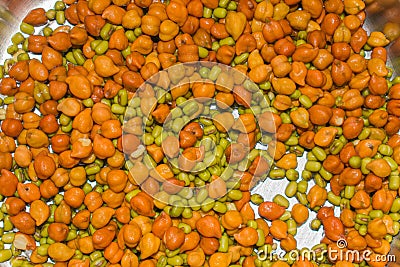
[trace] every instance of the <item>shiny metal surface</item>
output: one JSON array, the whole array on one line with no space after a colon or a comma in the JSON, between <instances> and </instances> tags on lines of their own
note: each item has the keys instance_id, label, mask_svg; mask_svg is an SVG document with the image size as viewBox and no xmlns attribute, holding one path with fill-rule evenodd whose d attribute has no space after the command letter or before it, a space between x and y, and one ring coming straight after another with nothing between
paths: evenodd
<instances>
[{"instance_id":1,"label":"shiny metal surface","mask_svg":"<svg viewBox=\"0 0 400 267\"><path fill-rule=\"evenodd\" d=\"M28 11L37 7L42 7L46 9L51 8L56 0L0 0L0 65L9 57L6 52L7 48L11 43L10 39L13 34L19 30L19 24ZM369 31L382 30L384 26L388 21L400 24L400 0L366 0L367 6L367 19L364 28ZM299 228L296 237L298 241L298 247L310 247L318 242L322 237L322 231L316 232L310 230L306 223ZM269 180L259 185L254 189L258 193L264 195L266 200L271 200L273 196L278 193L282 193L288 181L275 181ZM393 68L395 74L400 75L400 38L396 38L387 48L389 59L388 64ZM396 255L396 261L387 265L393 267L400 266L400 237L393 241L391 254ZM298 169L301 170L304 166L304 161L300 161ZM0 264L0 266L9 266L5 265Z\"/></svg>"}]
</instances>

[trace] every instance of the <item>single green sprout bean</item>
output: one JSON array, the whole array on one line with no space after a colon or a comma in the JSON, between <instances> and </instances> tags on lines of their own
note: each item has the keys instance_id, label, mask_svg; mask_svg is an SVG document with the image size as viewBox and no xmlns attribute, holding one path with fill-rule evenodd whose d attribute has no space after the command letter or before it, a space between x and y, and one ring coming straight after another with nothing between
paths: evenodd
<instances>
[{"instance_id":1,"label":"single green sprout bean","mask_svg":"<svg viewBox=\"0 0 400 267\"><path fill-rule=\"evenodd\" d=\"M23 35L19 32L18 32L12 36L11 40L14 45L18 45L24 42L25 39Z\"/></svg>"},{"instance_id":2,"label":"single green sprout bean","mask_svg":"<svg viewBox=\"0 0 400 267\"><path fill-rule=\"evenodd\" d=\"M320 228L322 223L321 222L321 221L317 219L313 219L310 224L311 229L315 231L316 231Z\"/></svg>"},{"instance_id":3,"label":"single green sprout bean","mask_svg":"<svg viewBox=\"0 0 400 267\"><path fill-rule=\"evenodd\" d=\"M203 7L203 17L206 18L211 18L212 16L212 9L205 7Z\"/></svg>"},{"instance_id":4,"label":"single green sprout bean","mask_svg":"<svg viewBox=\"0 0 400 267\"><path fill-rule=\"evenodd\" d=\"M290 181L285 190L285 195L290 198L295 196L297 192L297 190L298 184L294 181Z\"/></svg>"},{"instance_id":5,"label":"single green sprout bean","mask_svg":"<svg viewBox=\"0 0 400 267\"><path fill-rule=\"evenodd\" d=\"M62 25L64 24L66 20L65 13L64 11L56 11L56 17L55 17L57 24Z\"/></svg>"},{"instance_id":6,"label":"single green sprout bean","mask_svg":"<svg viewBox=\"0 0 400 267\"><path fill-rule=\"evenodd\" d=\"M287 208L289 207L289 201L283 196L279 194L278 194L273 198L273 202L274 202L279 205L284 207Z\"/></svg>"},{"instance_id":7,"label":"single green sprout bean","mask_svg":"<svg viewBox=\"0 0 400 267\"><path fill-rule=\"evenodd\" d=\"M215 9L214 9L213 13L214 17L218 18L219 19L225 18L227 14L227 10L224 8L219 7Z\"/></svg>"},{"instance_id":8,"label":"single green sprout bean","mask_svg":"<svg viewBox=\"0 0 400 267\"><path fill-rule=\"evenodd\" d=\"M226 45L231 46L233 46L235 43L234 39L232 37L228 37L223 39L222 38L219 42L219 45L222 46Z\"/></svg>"},{"instance_id":9,"label":"single green sprout bean","mask_svg":"<svg viewBox=\"0 0 400 267\"><path fill-rule=\"evenodd\" d=\"M56 10L52 9L51 9L47 11L46 12L46 17L50 20L54 20L56 15Z\"/></svg>"},{"instance_id":10,"label":"single green sprout bean","mask_svg":"<svg viewBox=\"0 0 400 267\"><path fill-rule=\"evenodd\" d=\"M66 7L65 3L62 1L57 1L54 6L54 9L57 11L61 11L65 9Z\"/></svg>"},{"instance_id":11,"label":"single green sprout bean","mask_svg":"<svg viewBox=\"0 0 400 267\"><path fill-rule=\"evenodd\" d=\"M20 31L26 34L31 35L35 32L34 26L33 26L27 23L23 22L20 25Z\"/></svg>"},{"instance_id":12,"label":"single green sprout bean","mask_svg":"<svg viewBox=\"0 0 400 267\"><path fill-rule=\"evenodd\" d=\"M264 198L259 194L252 194L251 199L250 199L253 204L258 205L259 205L264 202Z\"/></svg>"}]
</instances>

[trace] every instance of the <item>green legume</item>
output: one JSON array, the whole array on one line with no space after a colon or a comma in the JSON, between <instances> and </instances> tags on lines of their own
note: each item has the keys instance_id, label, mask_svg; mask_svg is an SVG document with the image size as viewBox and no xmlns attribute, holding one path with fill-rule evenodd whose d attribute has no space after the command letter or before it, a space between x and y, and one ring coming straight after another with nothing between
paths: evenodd
<instances>
[{"instance_id":1,"label":"green legume","mask_svg":"<svg viewBox=\"0 0 400 267\"><path fill-rule=\"evenodd\" d=\"M306 194L298 192L296 193L296 197L299 202L300 203L304 205L307 205L308 203L307 197Z\"/></svg>"},{"instance_id":2,"label":"green legume","mask_svg":"<svg viewBox=\"0 0 400 267\"><path fill-rule=\"evenodd\" d=\"M310 224L311 229L316 231L320 228L321 224L321 221L317 219L313 219Z\"/></svg>"},{"instance_id":3,"label":"green legume","mask_svg":"<svg viewBox=\"0 0 400 267\"><path fill-rule=\"evenodd\" d=\"M103 267L107 264L107 260L103 257L96 259L92 264L91 262L91 267L93 263L93 266L99 267Z\"/></svg>"},{"instance_id":4,"label":"green legume","mask_svg":"<svg viewBox=\"0 0 400 267\"><path fill-rule=\"evenodd\" d=\"M55 19L56 11L53 9L49 9L51 10L46 11L46 16L49 20L53 20Z\"/></svg>"},{"instance_id":5,"label":"green legume","mask_svg":"<svg viewBox=\"0 0 400 267\"><path fill-rule=\"evenodd\" d=\"M24 22L23 21L20 25L20 28L21 32L22 32L29 35L33 34L35 30L33 26Z\"/></svg>"},{"instance_id":6,"label":"green legume","mask_svg":"<svg viewBox=\"0 0 400 267\"><path fill-rule=\"evenodd\" d=\"M47 244L42 244L44 245L40 245L37 249L38 254L41 256L47 256L48 252L48 247L51 245Z\"/></svg>"},{"instance_id":7,"label":"green legume","mask_svg":"<svg viewBox=\"0 0 400 267\"><path fill-rule=\"evenodd\" d=\"M173 257L179 254L179 249L172 250L166 249L166 250L165 252L167 257Z\"/></svg>"},{"instance_id":8,"label":"green legume","mask_svg":"<svg viewBox=\"0 0 400 267\"><path fill-rule=\"evenodd\" d=\"M328 196L327 198L330 203L336 206L339 206L341 202L341 198L340 196L336 196L333 192L328 192Z\"/></svg>"},{"instance_id":9,"label":"green legume","mask_svg":"<svg viewBox=\"0 0 400 267\"><path fill-rule=\"evenodd\" d=\"M111 110L114 114L118 114L120 115L124 114L126 109L124 109L126 108L118 104L114 104L111 106Z\"/></svg>"},{"instance_id":10,"label":"green legume","mask_svg":"<svg viewBox=\"0 0 400 267\"><path fill-rule=\"evenodd\" d=\"M177 255L173 257L167 259L168 264L172 265L173 266L178 266L183 265L183 260L181 256Z\"/></svg>"},{"instance_id":11,"label":"green legume","mask_svg":"<svg viewBox=\"0 0 400 267\"><path fill-rule=\"evenodd\" d=\"M207 212L211 210L215 205L215 201L211 200L213 199L208 198L205 202L201 204L201 209L203 212Z\"/></svg>"},{"instance_id":12,"label":"green legume","mask_svg":"<svg viewBox=\"0 0 400 267\"><path fill-rule=\"evenodd\" d=\"M106 23L102 28L100 32L100 35L102 39L108 41L110 38L113 31L113 27L110 23Z\"/></svg>"},{"instance_id":13,"label":"green legume","mask_svg":"<svg viewBox=\"0 0 400 267\"><path fill-rule=\"evenodd\" d=\"M219 41L219 45L222 46L224 45L233 46L235 43L234 39L232 37L229 37L222 39Z\"/></svg>"},{"instance_id":14,"label":"green legume","mask_svg":"<svg viewBox=\"0 0 400 267\"><path fill-rule=\"evenodd\" d=\"M23 43L25 39L23 35L19 32L18 32L12 36L11 40L14 45L17 45Z\"/></svg>"},{"instance_id":15,"label":"green legume","mask_svg":"<svg viewBox=\"0 0 400 267\"><path fill-rule=\"evenodd\" d=\"M218 77L221 72L222 71L220 67L216 66L213 66L210 71L208 75L208 78L213 81L216 81Z\"/></svg>"},{"instance_id":16,"label":"green legume","mask_svg":"<svg viewBox=\"0 0 400 267\"><path fill-rule=\"evenodd\" d=\"M172 125L172 129L175 133L179 133L181 129L182 129L185 124L185 121L181 118L176 118L173 123Z\"/></svg>"},{"instance_id":17,"label":"green legume","mask_svg":"<svg viewBox=\"0 0 400 267\"><path fill-rule=\"evenodd\" d=\"M61 127L61 129L64 133L68 133L72 131L72 120L68 125L64 126Z\"/></svg>"},{"instance_id":18,"label":"green legume","mask_svg":"<svg viewBox=\"0 0 400 267\"><path fill-rule=\"evenodd\" d=\"M232 200L234 201L239 200L241 199L243 194L242 193L240 190L237 190L235 189L228 192L228 197Z\"/></svg>"},{"instance_id":19,"label":"green legume","mask_svg":"<svg viewBox=\"0 0 400 267\"><path fill-rule=\"evenodd\" d=\"M306 95L302 95L298 98L300 102L306 109L307 109L311 107L313 103L312 103L311 99L307 96Z\"/></svg>"},{"instance_id":20,"label":"green legume","mask_svg":"<svg viewBox=\"0 0 400 267\"><path fill-rule=\"evenodd\" d=\"M400 198L396 198L393 202L391 208L391 210L390 210L392 213L396 213L400 211ZM399 218L400 220L400 215Z\"/></svg>"},{"instance_id":21,"label":"green legume","mask_svg":"<svg viewBox=\"0 0 400 267\"><path fill-rule=\"evenodd\" d=\"M393 221L399 221L400 219L400 214L396 212L397 213L390 213L389 216L391 217Z\"/></svg>"},{"instance_id":22,"label":"green legume","mask_svg":"<svg viewBox=\"0 0 400 267\"><path fill-rule=\"evenodd\" d=\"M287 208L289 207L289 202L286 198L279 194L278 194L273 198L273 202L274 202L279 205L284 207Z\"/></svg>"},{"instance_id":23,"label":"green legume","mask_svg":"<svg viewBox=\"0 0 400 267\"><path fill-rule=\"evenodd\" d=\"M326 188L326 184L327 184L325 180L323 179L321 175L317 174L314 176L314 180L317 185L324 188L325 186Z\"/></svg>"},{"instance_id":24,"label":"green legume","mask_svg":"<svg viewBox=\"0 0 400 267\"><path fill-rule=\"evenodd\" d=\"M106 41L100 41L100 43L95 47L94 51L95 51L97 55L101 55L107 52L108 48L108 42Z\"/></svg>"},{"instance_id":25,"label":"green legume","mask_svg":"<svg viewBox=\"0 0 400 267\"><path fill-rule=\"evenodd\" d=\"M11 221L9 216L8 215L4 217L3 224L3 230L7 232L7 231L11 231L14 227Z\"/></svg>"},{"instance_id":26,"label":"green legume","mask_svg":"<svg viewBox=\"0 0 400 267\"><path fill-rule=\"evenodd\" d=\"M249 55L249 53L244 53L240 55L235 57L234 59L234 63L237 64L243 64L247 59Z\"/></svg>"},{"instance_id":27,"label":"green legume","mask_svg":"<svg viewBox=\"0 0 400 267\"><path fill-rule=\"evenodd\" d=\"M8 105L14 103L15 102L15 98L13 96L9 96L9 97L4 98L4 104Z\"/></svg>"},{"instance_id":28,"label":"green legume","mask_svg":"<svg viewBox=\"0 0 400 267\"><path fill-rule=\"evenodd\" d=\"M138 37L142 35L142 29L140 28L135 28L134 31L135 36Z\"/></svg>"},{"instance_id":29,"label":"green legume","mask_svg":"<svg viewBox=\"0 0 400 267\"><path fill-rule=\"evenodd\" d=\"M325 152L322 148L315 146L312 150L312 152L317 159L319 161L323 161L325 160L327 156Z\"/></svg>"},{"instance_id":30,"label":"green legume","mask_svg":"<svg viewBox=\"0 0 400 267\"><path fill-rule=\"evenodd\" d=\"M263 246L265 243L265 238L264 231L261 229L257 229L258 239L257 243L256 244L257 247Z\"/></svg>"},{"instance_id":31,"label":"green legume","mask_svg":"<svg viewBox=\"0 0 400 267\"><path fill-rule=\"evenodd\" d=\"M30 58L29 54L27 53L20 53L17 57L17 61L28 61Z\"/></svg>"},{"instance_id":32,"label":"green legume","mask_svg":"<svg viewBox=\"0 0 400 267\"><path fill-rule=\"evenodd\" d=\"M289 138L285 143L285 145L292 146L298 145L299 144L298 141L298 137L294 136L290 136Z\"/></svg>"},{"instance_id":33,"label":"green legume","mask_svg":"<svg viewBox=\"0 0 400 267\"><path fill-rule=\"evenodd\" d=\"M306 155L307 160L312 161L317 161L317 160L316 156L312 153L307 153L307 157Z\"/></svg>"},{"instance_id":34,"label":"green legume","mask_svg":"<svg viewBox=\"0 0 400 267\"><path fill-rule=\"evenodd\" d=\"M14 55L18 50L18 46L14 44L12 45L7 48L7 53L11 55Z\"/></svg>"},{"instance_id":35,"label":"green legume","mask_svg":"<svg viewBox=\"0 0 400 267\"><path fill-rule=\"evenodd\" d=\"M286 223L288 227L288 233L294 236L295 235L297 234L297 224L294 219L288 219L286 222Z\"/></svg>"},{"instance_id":36,"label":"green legume","mask_svg":"<svg viewBox=\"0 0 400 267\"><path fill-rule=\"evenodd\" d=\"M361 166L361 158L358 156L353 156L349 159L349 163L350 167L355 168L360 168Z\"/></svg>"},{"instance_id":37,"label":"green legume","mask_svg":"<svg viewBox=\"0 0 400 267\"><path fill-rule=\"evenodd\" d=\"M201 58L205 58L207 57L209 53L207 49L203 47L199 46L198 49L199 53L199 57Z\"/></svg>"},{"instance_id":38,"label":"green legume","mask_svg":"<svg viewBox=\"0 0 400 267\"><path fill-rule=\"evenodd\" d=\"M344 192L344 197L348 199L350 199L354 196L355 192L355 186L346 186Z\"/></svg>"},{"instance_id":39,"label":"green legume","mask_svg":"<svg viewBox=\"0 0 400 267\"><path fill-rule=\"evenodd\" d=\"M307 161L307 163L305 165L305 169L311 172L318 172L322 166L320 162L314 161Z\"/></svg>"},{"instance_id":40,"label":"green legume","mask_svg":"<svg viewBox=\"0 0 400 267\"><path fill-rule=\"evenodd\" d=\"M283 169L275 169L270 171L269 176L272 179L281 179L285 177L285 170Z\"/></svg>"},{"instance_id":41,"label":"green legume","mask_svg":"<svg viewBox=\"0 0 400 267\"><path fill-rule=\"evenodd\" d=\"M128 39L129 42L132 42L136 40L137 38L132 30L127 30L125 33L125 35ZM130 50L130 47L129 48Z\"/></svg>"},{"instance_id":42,"label":"green legume","mask_svg":"<svg viewBox=\"0 0 400 267\"><path fill-rule=\"evenodd\" d=\"M129 46L121 52L122 56L126 59L128 55L132 54L131 53L130 46Z\"/></svg>"},{"instance_id":43,"label":"green legume","mask_svg":"<svg viewBox=\"0 0 400 267\"><path fill-rule=\"evenodd\" d=\"M290 181L285 190L285 195L288 197L294 197L296 195L297 191L298 184L294 181Z\"/></svg>"},{"instance_id":44,"label":"green legume","mask_svg":"<svg viewBox=\"0 0 400 267\"><path fill-rule=\"evenodd\" d=\"M218 18L219 19L225 18L227 14L227 10L224 8L219 7L215 9L214 9L213 13L214 17Z\"/></svg>"},{"instance_id":45,"label":"green legume","mask_svg":"<svg viewBox=\"0 0 400 267\"><path fill-rule=\"evenodd\" d=\"M205 201L205 199L208 197L208 193L206 189L202 189L197 193L196 200L198 204L199 202L199 204Z\"/></svg>"},{"instance_id":46,"label":"green legume","mask_svg":"<svg viewBox=\"0 0 400 267\"><path fill-rule=\"evenodd\" d=\"M259 84L259 87L263 90L270 90L271 88L271 83L270 81L266 81L266 82Z\"/></svg>"},{"instance_id":47,"label":"green legume","mask_svg":"<svg viewBox=\"0 0 400 267\"><path fill-rule=\"evenodd\" d=\"M43 34L44 36L49 37L53 32L53 31L50 27L47 27L43 28Z\"/></svg>"},{"instance_id":48,"label":"green legume","mask_svg":"<svg viewBox=\"0 0 400 267\"><path fill-rule=\"evenodd\" d=\"M185 115L190 116L197 112L199 108L199 106L196 101L191 101L189 102L184 106L182 110Z\"/></svg>"},{"instance_id":49,"label":"green legume","mask_svg":"<svg viewBox=\"0 0 400 267\"><path fill-rule=\"evenodd\" d=\"M369 213L369 216L372 218L370 219L381 218L385 215L384 214L381 210L371 210Z\"/></svg>"},{"instance_id":50,"label":"green legume","mask_svg":"<svg viewBox=\"0 0 400 267\"><path fill-rule=\"evenodd\" d=\"M170 216L175 218L180 216L183 213L184 209L185 208L180 205L173 205L171 209L169 214Z\"/></svg>"},{"instance_id":51,"label":"green legume","mask_svg":"<svg viewBox=\"0 0 400 267\"><path fill-rule=\"evenodd\" d=\"M216 201L214 206L213 209L215 211L219 213L223 214L227 212L227 206L226 204L219 201Z\"/></svg>"},{"instance_id":52,"label":"green legume","mask_svg":"<svg viewBox=\"0 0 400 267\"><path fill-rule=\"evenodd\" d=\"M54 8L56 11L60 11L65 9L65 7L66 7L64 2L62 1L57 1L54 6Z\"/></svg>"},{"instance_id":53,"label":"green legume","mask_svg":"<svg viewBox=\"0 0 400 267\"><path fill-rule=\"evenodd\" d=\"M341 151L344 146L344 143L343 142L339 140L335 140L330 147L329 150L332 153L330 154L336 155Z\"/></svg>"},{"instance_id":54,"label":"green legume","mask_svg":"<svg viewBox=\"0 0 400 267\"><path fill-rule=\"evenodd\" d=\"M370 218L368 215L360 214L356 214L355 222L359 224L367 224L369 222Z\"/></svg>"},{"instance_id":55,"label":"green legume","mask_svg":"<svg viewBox=\"0 0 400 267\"><path fill-rule=\"evenodd\" d=\"M206 18L211 18L212 14L212 9L205 7L203 9L203 17Z\"/></svg>"},{"instance_id":56,"label":"green legume","mask_svg":"<svg viewBox=\"0 0 400 267\"><path fill-rule=\"evenodd\" d=\"M280 220L285 221L291 218L292 216L291 217L291 212L286 210L283 214L279 219Z\"/></svg>"},{"instance_id":57,"label":"green legume","mask_svg":"<svg viewBox=\"0 0 400 267\"><path fill-rule=\"evenodd\" d=\"M350 200L343 198L342 198L340 206L341 209L348 208L350 208Z\"/></svg>"},{"instance_id":58,"label":"green legume","mask_svg":"<svg viewBox=\"0 0 400 267\"><path fill-rule=\"evenodd\" d=\"M78 49L74 49L72 53L73 53L73 56L78 65L82 65L84 64L86 59L85 58L82 53L82 51Z\"/></svg>"},{"instance_id":59,"label":"green legume","mask_svg":"<svg viewBox=\"0 0 400 267\"><path fill-rule=\"evenodd\" d=\"M248 79L246 79L243 84L244 88L249 91L254 93L258 93L259 92L259 88L258 88L257 84L256 84L252 81ZM254 108L250 109L253 110L253 109Z\"/></svg>"},{"instance_id":60,"label":"green legume","mask_svg":"<svg viewBox=\"0 0 400 267\"><path fill-rule=\"evenodd\" d=\"M229 2L229 3L227 7L227 10L232 11L237 9L237 3L233 1Z\"/></svg>"},{"instance_id":61,"label":"green legume","mask_svg":"<svg viewBox=\"0 0 400 267\"><path fill-rule=\"evenodd\" d=\"M55 17L57 24L62 25L64 24L66 20L64 11L56 11L56 17Z\"/></svg>"},{"instance_id":62,"label":"green legume","mask_svg":"<svg viewBox=\"0 0 400 267\"><path fill-rule=\"evenodd\" d=\"M228 5L230 1L231 0L219 0L219 5L218 3L219 7L226 8Z\"/></svg>"},{"instance_id":63,"label":"green legume","mask_svg":"<svg viewBox=\"0 0 400 267\"><path fill-rule=\"evenodd\" d=\"M12 253L11 249L2 249L4 250L0 250L0 262L2 263L7 261L11 259L12 255Z\"/></svg>"},{"instance_id":64,"label":"green legume","mask_svg":"<svg viewBox=\"0 0 400 267\"><path fill-rule=\"evenodd\" d=\"M6 244L10 244L14 241L15 233L6 233L1 237L1 241Z\"/></svg>"},{"instance_id":65,"label":"green legume","mask_svg":"<svg viewBox=\"0 0 400 267\"><path fill-rule=\"evenodd\" d=\"M392 171L396 171L398 167L398 165L394 159L388 156L384 156L383 159L386 160L386 161L389 165Z\"/></svg>"},{"instance_id":66,"label":"green legume","mask_svg":"<svg viewBox=\"0 0 400 267\"><path fill-rule=\"evenodd\" d=\"M323 178L324 179L327 181L330 181L333 176L334 175L326 170L324 169L326 168L321 167L321 170L320 168L319 173Z\"/></svg>"},{"instance_id":67,"label":"green legume","mask_svg":"<svg viewBox=\"0 0 400 267\"><path fill-rule=\"evenodd\" d=\"M264 198L259 194L252 194L251 197L251 199L250 199L253 204L258 205L259 205L264 202Z\"/></svg>"},{"instance_id":68,"label":"green legume","mask_svg":"<svg viewBox=\"0 0 400 267\"><path fill-rule=\"evenodd\" d=\"M363 158L361 161L361 165L360 168L363 174L365 174L365 175L369 173L370 172L366 167L367 164L372 161L372 159L368 157L365 157L367 158Z\"/></svg>"},{"instance_id":69,"label":"green legume","mask_svg":"<svg viewBox=\"0 0 400 267\"><path fill-rule=\"evenodd\" d=\"M301 193L306 193L308 188L308 182L307 182L303 180L304 181L300 181L297 185L297 191Z\"/></svg>"},{"instance_id":70,"label":"green legume","mask_svg":"<svg viewBox=\"0 0 400 267\"><path fill-rule=\"evenodd\" d=\"M367 226L365 225L361 225L358 230L360 235L363 236L365 236L367 233Z\"/></svg>"},{"instance_id":71,"label":"green legume","mask_svg":"<svg viewBox=\"0 0 400 267\"><path fill-rule=\"evenodd\" d=\"M167 257L165 255L161 255L158 259L156 266L157 267L166 267L167 265Z\"/></svg>"},{"instance_id":72,"label":"green legume","mask_svg":"<svg viewBox=\"0 0 400 267\"><path fill-rule=\"evenodd\" d=\"M219 241L219 246L218 251L221 252L228 252L229 246L229 237L225 234L223 234Z\"/></svg>"},{"instance_id":73,"label":"green legume","mask_svg":"<svg viewBox=\"0 0 400 267\"><path fill-rule=\"evenodd\" d=\"M68 61L76 65L78 64L72 52L68 52L65 57Z\"/></svg>"},{"instance_id":74,"label":"green legume","mask_svg":"<svg viewBox=\"0 0 400 267\"><path fill-rule=\"evenodd\" d=\"M298 179L299 175L298 171L294 169L291 169L287 170L285 174L286 178L290 181L296 181Z\"/></svg>"},{"instance_id":75,"label":"green legume","mask_svg":"<svg viewBox=\"0 0 400 267\"><path fill-rule=\"evenodd\" d=\"M393 235L394 236L395 236L399 233L400 229L400 223L398 221L394 221L393 223L393 227L392 227L394 232Z\"/></svg>"},{"instance_id":76,"label":"green legume","mask_svg":"<svg viewBox=\"0 0 400 267\"><path fill-rule=\"evenodd\" d=\"M380 153L385 156L391 156L393 153L393 148L388 145L382 144L380 145L379 145L378 149L379 153Z\"/></svg>"}]
</instances>

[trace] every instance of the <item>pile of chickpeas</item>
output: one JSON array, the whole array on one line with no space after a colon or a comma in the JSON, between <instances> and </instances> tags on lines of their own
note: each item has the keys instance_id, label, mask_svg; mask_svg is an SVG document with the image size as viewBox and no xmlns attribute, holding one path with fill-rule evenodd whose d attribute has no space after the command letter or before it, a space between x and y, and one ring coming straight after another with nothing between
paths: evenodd
<instances>
[{"instance_id":1,"label":"pile of chickpeas","mask_svg":"<svg viewBox=\"0 0 400 267\"><path fill-rule=\"evenodd\" d=\"M391 243L400 230L400 134L400 80L387 65L387 47L397 34L391 29L368 32L362 27L366 17L366 2L358 0L173 0L162 2L146 0L57 0L51 10L40 8L29 11L7 49L10 56L0 67L0 198L1 203L0 261L19 267L151 267L188 266L233 267L386 266ZM296 236L301 225L316 231L323 229L323 239L313 248L298 248ZM288 181L284 193L267 196L251 193L254 186L268 179ZM334 250L347 257L332 257L327 250ZM306 161L303 169L298 169L300 157ZM293 251L309 256L293 258ZM369 257L356 257L352 250ZM278 258L279 249L288 253Z\"/></svg>"}]
</instances>

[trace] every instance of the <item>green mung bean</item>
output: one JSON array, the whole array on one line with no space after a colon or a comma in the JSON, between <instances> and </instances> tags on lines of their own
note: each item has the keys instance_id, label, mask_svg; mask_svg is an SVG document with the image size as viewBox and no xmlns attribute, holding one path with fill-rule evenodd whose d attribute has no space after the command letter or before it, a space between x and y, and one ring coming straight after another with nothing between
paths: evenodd
<instances>
[{"instance_id":1,"label":"green mung bean","mask_svg":"<svg viewBox=\"0 0 400 267\"><path fill-rule=\"evenodd\" d=\"M20 31L26 34L31 35L35 32L34 26L33 26L27 23L23 22L20 25Z\"/></svg>"},{"instance_id":2,"label":"green mung bean","mask_svg":"<svg viewBox=\"0 0 400 267\"><path fill-rule=\"evenodd\" d=\"M274 196L273 201L274 202L279 205L284 207L287 208L289 207L289 201L283 196L279 194L278 194Z\"/></svg>"},{"instance_id":3,"label":"green mung bean","mask_svg":"<svg viewBox=\"0 0 400 267\"><path fill-rule=\"evenodd\" d=\"M297 191L298 184L294 181L290 181L285 190L285 195L288 197L294 197L296 195Z\"/></svg>"}]
</instances>

